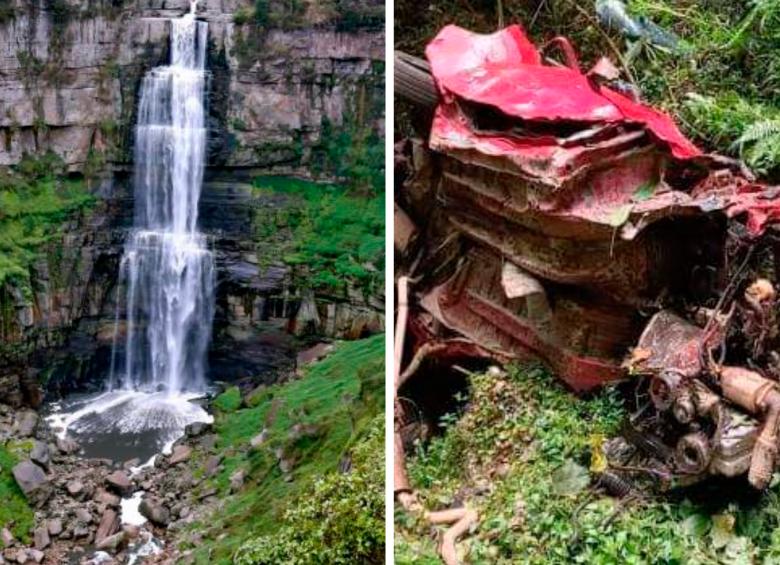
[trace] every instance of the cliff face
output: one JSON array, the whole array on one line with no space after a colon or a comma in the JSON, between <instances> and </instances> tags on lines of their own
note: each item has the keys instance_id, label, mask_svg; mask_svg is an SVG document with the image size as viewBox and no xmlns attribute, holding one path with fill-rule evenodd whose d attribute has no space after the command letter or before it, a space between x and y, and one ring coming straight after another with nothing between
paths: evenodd
<instances>
[{"instance_id":1,"label":"cliff face","mask_svg":"<svg viewBox=\"0 0 780 565\"><path fill-rule=\"evenodd\" d=\"M16 165L27 155L53 151L63 159L72 175L85 175L98 201L90 212L74 214L63 228L64 236L50 242L30 269L31 295L0 281L0 389L4 400L36 402L35 383L42 381L62 390L104 371L110 362L119 264L126 229L132 225L132 147L140 81L146 71L167 61L169 18L180 16L190 8L187 0L16 0L0 11L0 165ZM210 73L208 166L201 207L202 228L214 238L219 269L213 364L217 378L241 377L262 370L274 371L290 362L289 318L295 319L300 305L288 271L282 264L259 265L253 243L252 218L257 202L242 184L260 172L332 179L339 175L328 153L334 137L357 130L383 134L384 32L371 26L338 24L317 12L318 2L294 2L300 9L288 23L273 9L262 26L244 22L255 6L239 0L199 0L198 16L209 22L208 66ZM363 312L365 307L381 319L379 299L345 296L336 301ZM351 324L344 320L318 328L325 334L346 337Z\"/></svg>"}]
</instances>

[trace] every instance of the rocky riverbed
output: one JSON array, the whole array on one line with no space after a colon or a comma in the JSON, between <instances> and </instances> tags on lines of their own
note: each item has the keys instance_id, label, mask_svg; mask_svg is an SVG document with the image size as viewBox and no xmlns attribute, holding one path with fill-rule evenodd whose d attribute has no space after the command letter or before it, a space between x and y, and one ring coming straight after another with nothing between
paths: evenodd
<instances>
[{"instance_id":1,"label":"rocky riverbed","mask_svg":"<svg viewBox=\"0 0 780 565\"><path fill-rule=\"evenodd\" d=\"M3 546L0 563L95 565L186 562L188 556L166 543L219 504L216 489L206 485L205 479L219 470L222 458L217 451L217 437L209 424L198 423L188 426L185 435L174 446L169 456L159 455L151 464L143 465L139 459L119 463L106 459L88 459L81 456L79 444L67 437L59 438L49 424L34 411L14 411L6 405L0 405L0 439L7 445L14 445L20 459L13 469L14 479L35 511L35 526L28 544L16 539L7 527L0 533ZM196 478L188 462L196 449L207 456L205 471ZM243 480L239 473L230 481L236 489L242 487ZM196 545L198 534L193 533L191 542Z\"/></svg>"}]
</instances>

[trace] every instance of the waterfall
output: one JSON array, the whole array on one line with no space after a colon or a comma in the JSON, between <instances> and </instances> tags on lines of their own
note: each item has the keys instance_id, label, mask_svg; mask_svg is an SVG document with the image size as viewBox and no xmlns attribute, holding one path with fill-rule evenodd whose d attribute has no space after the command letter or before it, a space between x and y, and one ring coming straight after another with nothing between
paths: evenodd
<instances>
[{"instance_id":1,"label":"waterfall","mask_svg":"<svg viewBox=\"0 0 780 565\"><path fill-rule=\"evenodd\" d=\"M135 457L145 460L168 451L189 424L214 420L200 405L190 402L205 392L205 359L210 340L213 315L214 261L204 236L197 232L198 207L206 153L206 137L204 103L207 74L205 64L208 25L195 19L197 0L182 18L171 20L170 64L152 69L142 80L136 136L134 189L136 206L135 227L126 244L120 267L120 293L117 301L111 367L106 393L71 397L54 406L49 420L62 437L70 433L79 441L85 455L122 461ZM121 329L124 310L124 334Z\"/></svg>"},{"instance_id":2,"label":"waterfall","mask_svg":"<svg viewBox=\"0 0 780 565\"><path fill-rule=\"evenodd\" d=\"M152 392L163 390L171 394L204 390L204 360L211 335L214 277L213 257L202 234L197 233L198 206L205 162L206 136L204 104L206 79L205 56L208 30L207 23L195 20L196 2L192 2L190 13L171 21L170 64L152 69L142 80L136 136L134 189L136 208L135 229L126 245L121 271L125 300L126 323L123 367L112 366L109 388ZM118 357L115 352L112 356L115 364Z\"/></svg>"}]
</instances>

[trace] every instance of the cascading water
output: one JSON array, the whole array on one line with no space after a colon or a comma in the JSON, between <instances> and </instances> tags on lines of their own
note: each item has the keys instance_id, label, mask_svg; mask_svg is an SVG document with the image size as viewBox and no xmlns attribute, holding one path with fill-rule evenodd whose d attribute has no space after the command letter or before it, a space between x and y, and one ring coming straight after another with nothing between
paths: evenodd
<instances>
[{"instance_id":1,"label":"cascading water","mask_svg":"<svg viewBox=\"0 0 780 565\"><path fill-rule=\"evenodd\" d=\"M118 299L112 366L104 395L71 400L52 416L53 422L79 439L88 454L97 456L144 457L157 453L181 435L187 424L211 419L203 409L189 401L205 392L205 356L210 339L213 314L214 262L204 236L197 232L198 207L205 160L206 138L204 102L207 76L205 65L208 24L195 19L197 0L194 0L189 13L171 21L170 65L154 68L143 78L136 135L135 162L135 229L127 242L119 273L125 300ZM125 312L124 324L119 313Z\"/></svg>"}]
</instances>

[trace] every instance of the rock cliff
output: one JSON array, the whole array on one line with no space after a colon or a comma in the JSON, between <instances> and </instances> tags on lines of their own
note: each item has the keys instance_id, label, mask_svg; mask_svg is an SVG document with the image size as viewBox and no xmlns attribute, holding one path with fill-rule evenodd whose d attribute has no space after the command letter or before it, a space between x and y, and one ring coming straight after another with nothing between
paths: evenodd
<instances>
[{"instance_id":1,"label":"rock cliff","mask_svg":"<svg viewBox=\"0 0 780 565\"><path fill-rule=\"evenodd\" d=\"M64 236L49 243L29 270L33 293L25 295L8 282L0 285L0 389L5 402L37 402L36 384L43 381L60 391L100 373L109 365L114 322L117 276L125 232L132 223L133 136L140 80L147 70L166 61L170 17L178 17L189 8L188 0L14 0L0 9L0 166L15 166L27 156L51 150L63 159L71 176L87 178L98 203L87 213L72 214L62 231ZM260 266L252 239L252 211L260 204L244 184L259 173L335 180L341 174L329 150L333 140L355 130L383 136L384 82L384 31L377 18L381 4L339 1L250 2L235 0L199 0L198 16L209 22L208 68L210 72L208 167L201 209L202 228L213 238L220 268L212 363L216 378L232 378L282 368L294 359L289 331L301 305L287 267L277 262ZM340 299L341 306L318 306L324 314L317 331L333 336L346 337L364 331L352 314L371 319L370 328L381 327L381 298L356 296Z\"/></svg>"}]
</instances>

